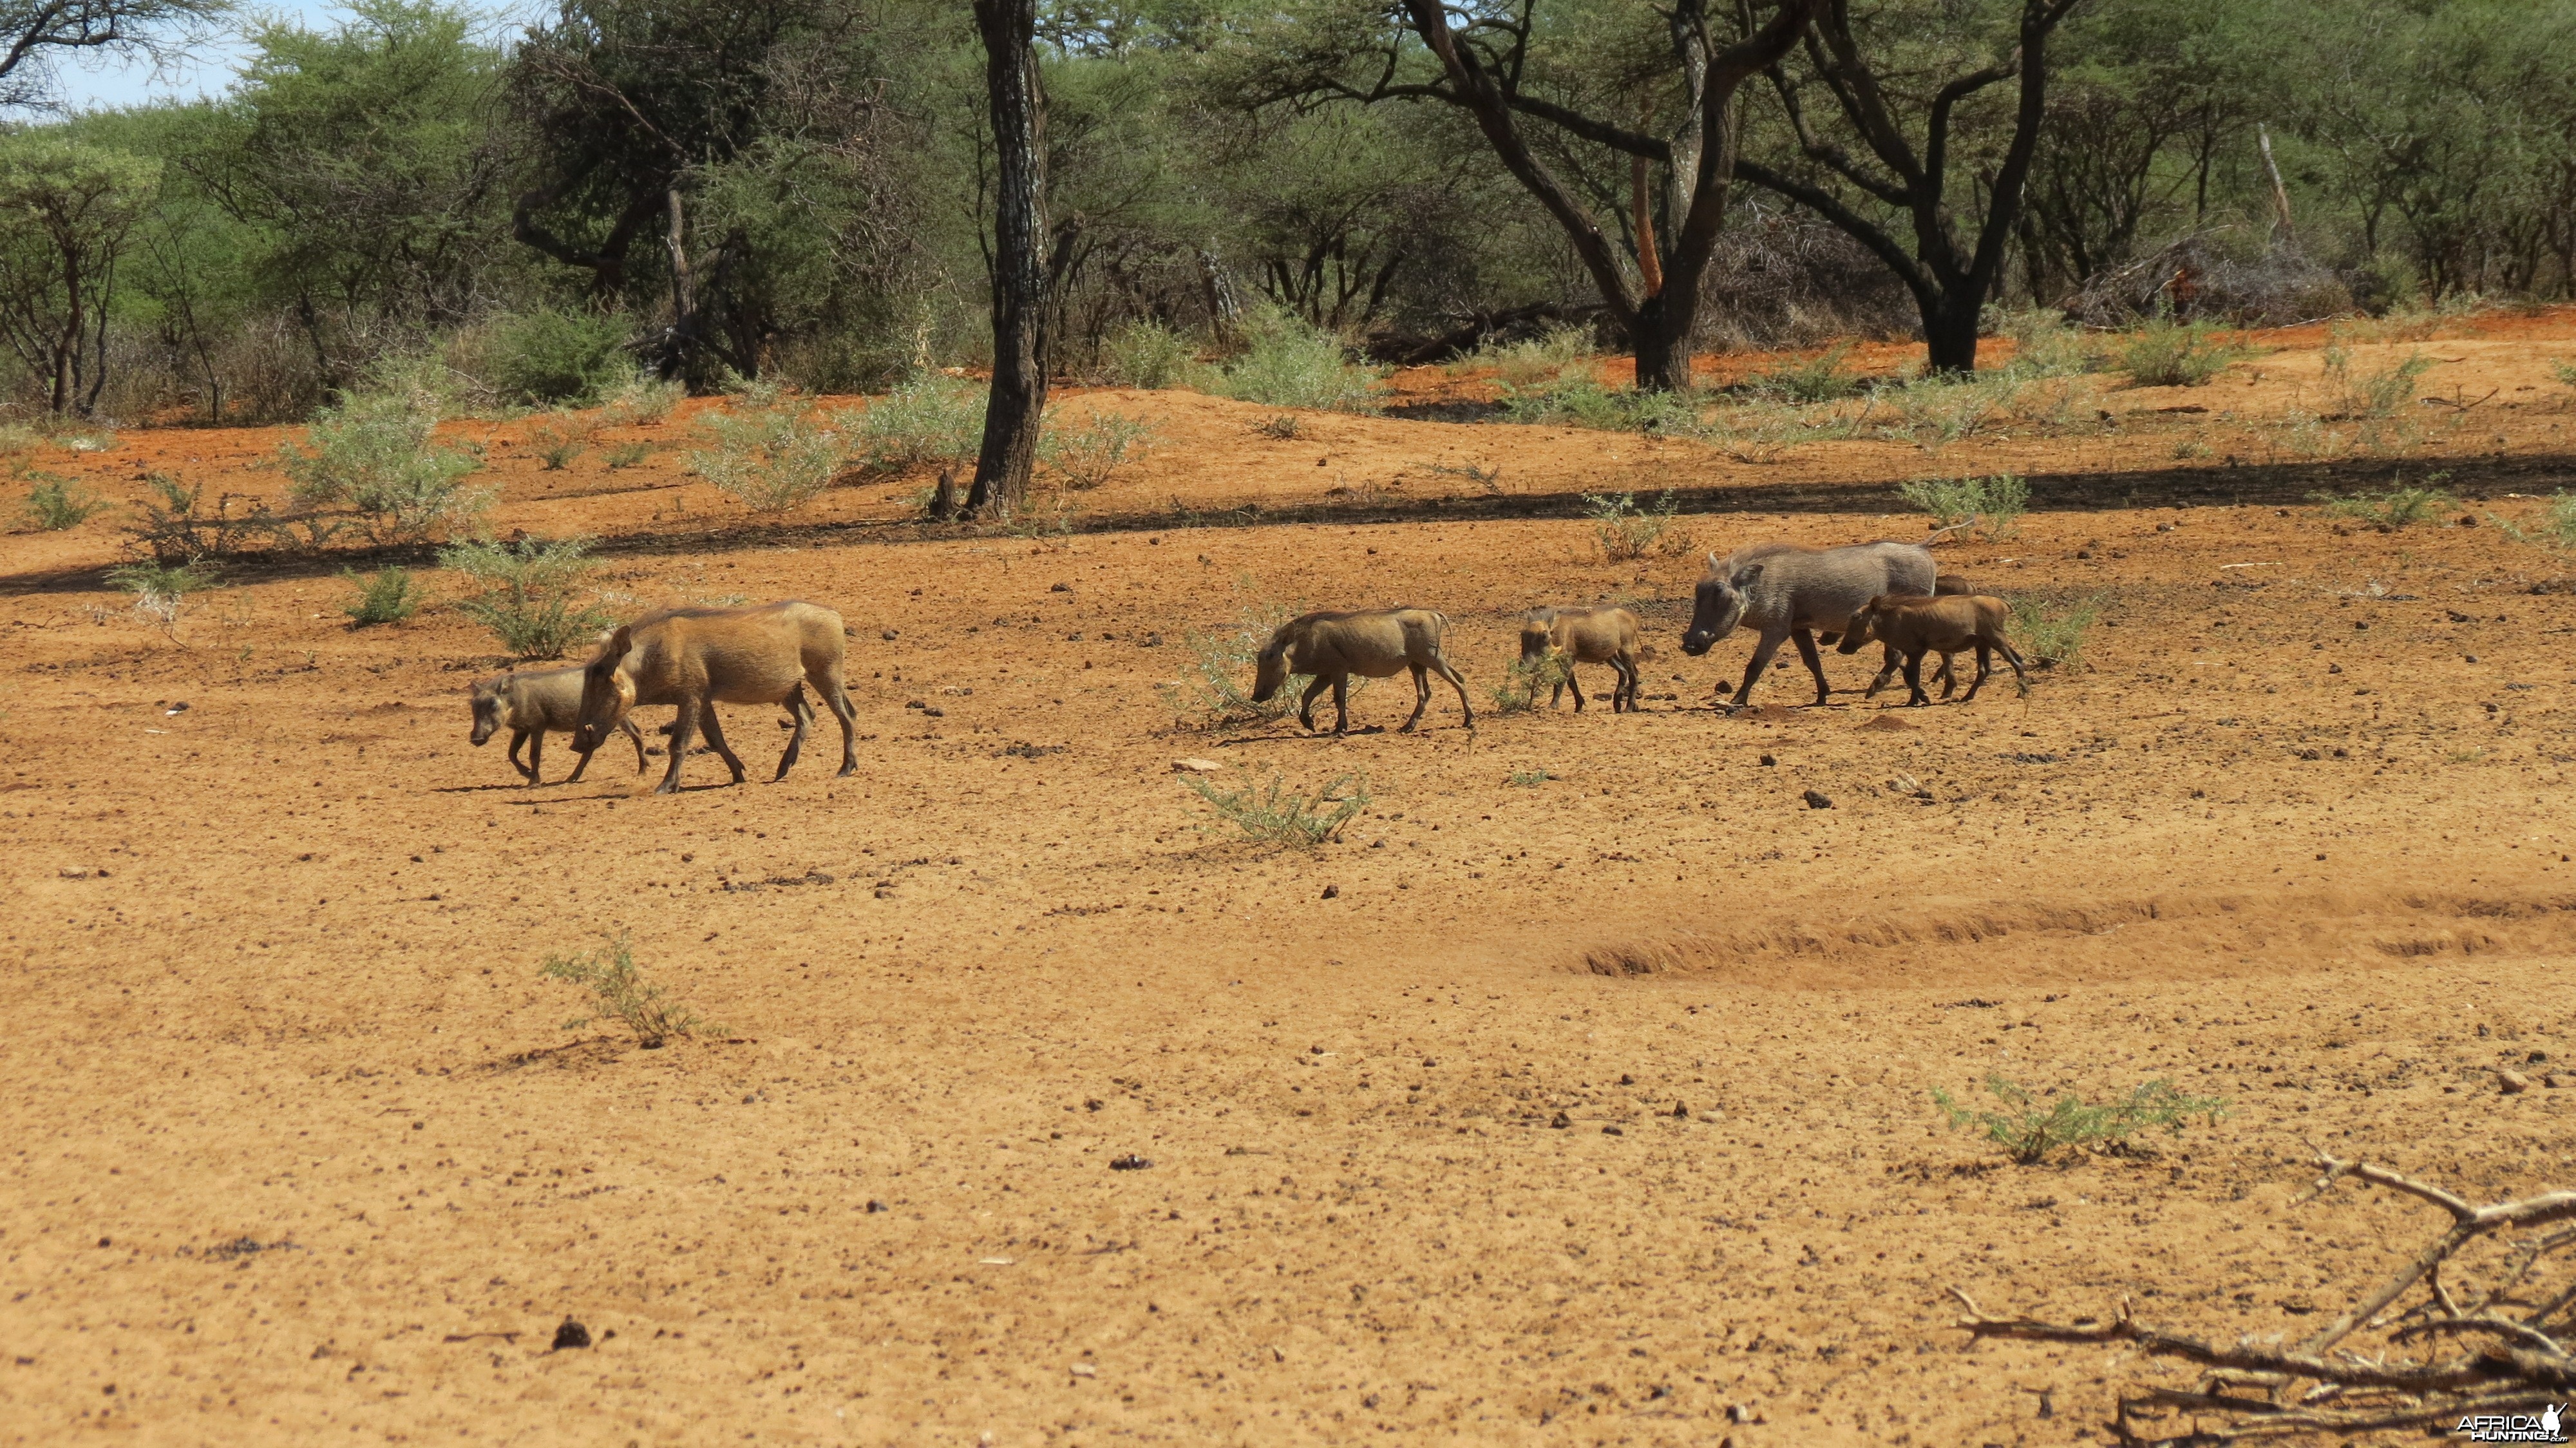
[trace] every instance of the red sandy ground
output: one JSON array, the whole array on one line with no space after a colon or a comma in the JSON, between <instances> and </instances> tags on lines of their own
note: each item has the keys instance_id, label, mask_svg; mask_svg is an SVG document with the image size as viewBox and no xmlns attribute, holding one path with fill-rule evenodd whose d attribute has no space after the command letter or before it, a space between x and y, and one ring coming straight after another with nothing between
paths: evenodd
<instances>
[{"instance_id":1,"label":"red sandy ground","mask_svg":"<svg viewBox=\"0 0 2576 1448\"><path fill-rule=\"evenodd\" d=\"M923 478L857 481L774 529L681 474L692 403L639 468L538 470L515 423L456 426L489 444L501 531L599 534L624 605L802 595L849 621L861 772L835 781L832 730L772 786L765 710L731 710L755 783L694 757L686 794L651 798L611 747L580 786L520 787L499 752L466 745L465 683L504 662L452 607L387 630L345 628L336 565L247 565L165 639L104 584L124 515L0 541L6 663L0 1086L0 1434L10 1441L1000 1444L1367 1442L1974 1445L2096 1442L2122 1383L2181 1379L2103 1349L1968 1344L1947 1288L1994 1309L2077 1317L2134 1297L2140 1316L2215 1335L2304 1330L2431 1235L2426 1210L2349 1188L2300 1206L2312 1144L2393 1163L2480 1199L2576 1182L2576 1091L2538 1083L2572 1069L2569 563L2488 525L2562 479L2576 318L2470 322L2361 349L2437 355L2419 436L2341 470L2281 462L2278 418L2319 386L2319 336L2288 336L2206 389L2101 389L2068 421L1926 450L1884 438L1808 445L1751 465L1705 445L1549 428L1310 415L1296 441L1254 433L1267 411L1184 393L1088 393L1159 428L1143 467L1076 502L1101 529L1033 538L897 523ZM1994 590L2104 600L2080 665L1929 710L1859 699L1868 660L1827 656L1841 693L1819 710L1793 664L1737 719L1707 709L1750 640L1689 660L1675 648L1699 549L1910 534L1920 522L1836 503L1909 476L2010 469L2076 479L2014 536L1944 558ZM1481 707L1532 603L1634 598L1657 645L1644 713L1482 713L1470 734L1445 692L1410 736L1401 684L1360 693L1352 737L1176 724L1156 686L1183 676L1184 638L1263 602L1438 605ZM2102 1098L2156 1077L2233 1103L2218 1125L2019 1168L1930 1109L1991 1073ZM1309 853L1230 843L1172 769L1197 756L1308 786L1363 773L1375 802L1340 841ZM271 495L279 430L130 432L106 452L35 459L126 502L149 470ZM645 971L724 1031L648 1052L537 966L623 929ZM1683 488L1694 551L1606 564L1572 494ZM2339 527L2299 498L2399 469L2485 501L2391 534ZM1408 394L1473 398L1481 383L1422 372ZM568 1315L595 1345L547 1350Z\"/></svg>"}]
</instances>

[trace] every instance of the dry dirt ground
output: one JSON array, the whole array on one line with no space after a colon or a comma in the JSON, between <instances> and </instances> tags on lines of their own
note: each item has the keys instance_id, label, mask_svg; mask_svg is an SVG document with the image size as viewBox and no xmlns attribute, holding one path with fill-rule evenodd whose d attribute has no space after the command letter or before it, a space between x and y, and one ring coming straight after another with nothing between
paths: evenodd
<instances>
[{"instance_id":1,"label":"dry dirt ground","mask_svg":"<svg viewBox=\"0 0 2576 1448\"><path fill-rule=\"evenodd\" d=\"M1938 448L1866 437L1744 462L1711 445L1492 423L1310 416L1298 441L1253 432L1267 411L1185 394L1092 395L1157 422L1158 452L1039 537L890 523L922 478L858 483L782 527L744 518L678 470L685 413L646 467L542 472L489 423L501 530L597 533L628 604L801 595L848 619L861 770L834 780L831 731L775 786L768 710L730 710L755 783L694 757L685 794L651 798L612 746L579 786L520 787L495 745L468 747L464 685L503 661L453 608L353 632L335 562L244 564L165 638L106 586L119 517L3 540L0 996L0 1435L9 1441L1007 1444L1352 1442L2019 1445L2096 1441L2123 1382L2177 1379L2108 1350L1967 1343L1948 1288L1995 1309L2074 1317L2134 1296L2141 1316L2218 1336L2298 1330L2430 1236L2425 1209L2352 1188L2300 1205L2312 1144L2388 1162L2482 1199L2575 1182L2576 1033L2569 560L2493 527L2563 480L2576 317L2499 318L2377 344L2438 354L2422 429L2332 464L2279 452L2321 339L2288 335L2208 389L2100 389L2067 417ZM1697 548L1913 535L1891 481L2007 467L2031 471L2042 504L2009 539L1952 544L1944 564L1999 592L2102 603L2079 664L1926 710L1860 699L1868 659L1827 657L1840 693L1814 709L1794 662L1733 719L1707 707L1751 645L1679 654L1696 551L1605 563L1575 494L1675 487ZM1290 602L1440 606L1481 714L1471 734L1445 692L1406 736L1401 685L1363 691L1351 737L1177 723L1158 686L1187 677L1188 635ZM2101 1099L2158 1077L2231 1103L2217 1124L2020 1168L1931 1109L1990 1074ZM1490 711L1522 607L1608 596L1635 601L1657 645L1642 714ZM1187 757L1310 788L1361 775L1374 802L1339 841L1308 853L1231 843L1173 766ZM277 431L167 431L37 461L129 501L146 471L271 493ZM717 1031L648 1051L538 967L610 934ZM2340 526L2303 499L2433 468L2471 502L2393 534ZM1476 381L1422 374L1408 392L1474 402ZM593 1346L549 1351L568 1316Z\"/></svg>"}]
</instances>

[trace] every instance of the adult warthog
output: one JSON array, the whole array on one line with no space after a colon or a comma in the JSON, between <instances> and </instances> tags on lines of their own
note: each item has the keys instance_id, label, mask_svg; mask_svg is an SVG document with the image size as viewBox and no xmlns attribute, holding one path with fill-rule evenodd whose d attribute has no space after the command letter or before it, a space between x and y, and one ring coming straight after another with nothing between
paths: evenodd
<instances>
[{"instance_id":1,"label":"adult warthog","mask_svg":"<svg viewBox=\"0 0 2576 1448\"><path fill-rule=\"evenodd\" d=\"M1828 702L1830 690L1816 646L1815 633L1839 634L1847 630L1852 616L1880 596L1931 596L1938 571L1927 544L1944 536L1945 530L1922 543L1877 542L1823 549L1779 542L1750 545L1723 559L1710 553L1707 572L1697 586L1693 619L1681 643L1686 654L1698 657L1740 626L1758 631L1757 645L1729 708L1741 709L1782 642L1793 638L1815 681L1817 704Z\"/></svg>"},{"instance_id":2,"label":"adult warthog","mask_svg":"<svg viewBox=\"0 0 2576 1448\"><path fill-rule=\"evenodd\" d=\"M1346 732L1348 679L1352 674L1383 679L1409 668L1417 687L1417 703L1399 732L1410 731L1423 714L1430 695L1427 673L1436 672L1456 688L1467 727L1473 731L1473 716L1461 678L1441 652L1447 619L1437 611L1417 608L1308 613L1281 624L1258 655L1253 702L1266 702L1292 674L1313 676L1300 701L1299 722L1312 731L1311 706L1326 687L1332 691L1337 716L1335 734Z\"/></svg>"},{"instance_id":3,"label":"adult warthog","mask_svg":"<svg viewBox=\"0 0 2576 1448\"><path fill-rule=\"evenodd\" d=\"M794 718L794 729L772 782L783 777L797 760L814 714L802 688L809 682L840 723L844 747L840 777L855 773L855 711L844 685L845 633L837 612L808 602L789 600L742 608L685 608L652 613L616 630L586 667L576 749L594 750L632 709L646 705L676 705L669 746L669 766L655 793L675 793L695 732L700 731L730 769L734 784L746 781L745 767L727 744L714 706L719 703L784 705Z\"/></svg>"}]
</instances>

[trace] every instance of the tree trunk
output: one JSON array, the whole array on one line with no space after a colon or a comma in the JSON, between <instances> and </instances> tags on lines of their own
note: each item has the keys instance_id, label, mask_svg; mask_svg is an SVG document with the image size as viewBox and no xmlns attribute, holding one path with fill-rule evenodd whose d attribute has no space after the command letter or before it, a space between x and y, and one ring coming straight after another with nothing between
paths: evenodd
<instances>
[{"instance_id":1,"label":"tree trunk","mask_svg":"<svg viewBox=\"0 0 2576 1448\"><path fill-rule=\"evenodd\" d=\"M1034 49L1035 0L974 0L973 10L986 53L990 118L998 157L992 309L994 339L993 370L983 437L965 511L970 517L989 510L1005 517L1025 499L1033 472L1046 395L1043 347L1047 283L1043 156L1044 105Z\"/></svg>"},{"instance_id":2,"label":"tree trunk","mask_svg":"<svg viewBox=\"0 0 2576 1448\"><path fill-rule=\"evenodd\" d=\"M1639 308L1633 322L1631 340L1636 369L1635 386L1641 392L1688 392L1692 383L1692 343L1695 339L1696 293L1669 292L1647 298Z\"/></svg>"},{"instance_id":3,"label":"tree trunk","mask_svg":"<svg viewBox=\"0 0 2576 1448\"><path fill-rule=\"evenodd\" d=\"M1954 291L1944 294L1936 305L1922 309L1922 321L1928 349L1928 369L1931 373L1965 375L1974 373L1979 337L1981 298Z\"/></svg>"}]
</instances>

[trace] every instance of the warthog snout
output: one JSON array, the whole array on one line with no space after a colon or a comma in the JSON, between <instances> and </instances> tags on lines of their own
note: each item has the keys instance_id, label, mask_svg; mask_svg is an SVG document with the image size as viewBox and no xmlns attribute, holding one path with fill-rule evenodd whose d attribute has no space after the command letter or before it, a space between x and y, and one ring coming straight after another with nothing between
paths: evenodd
<instances>
[{"instance_id":1,"label":"warthog snout","mask_svg":"<svg viewBox=\"0 0 2576 1448\"><path fill-rule=\"evenodd\" d=\"M1258 655L1255 684L1251 697L1254 703L1266 703L1288 678L1285 646L1267 647Z\"/></svg>"}]
</instances>

